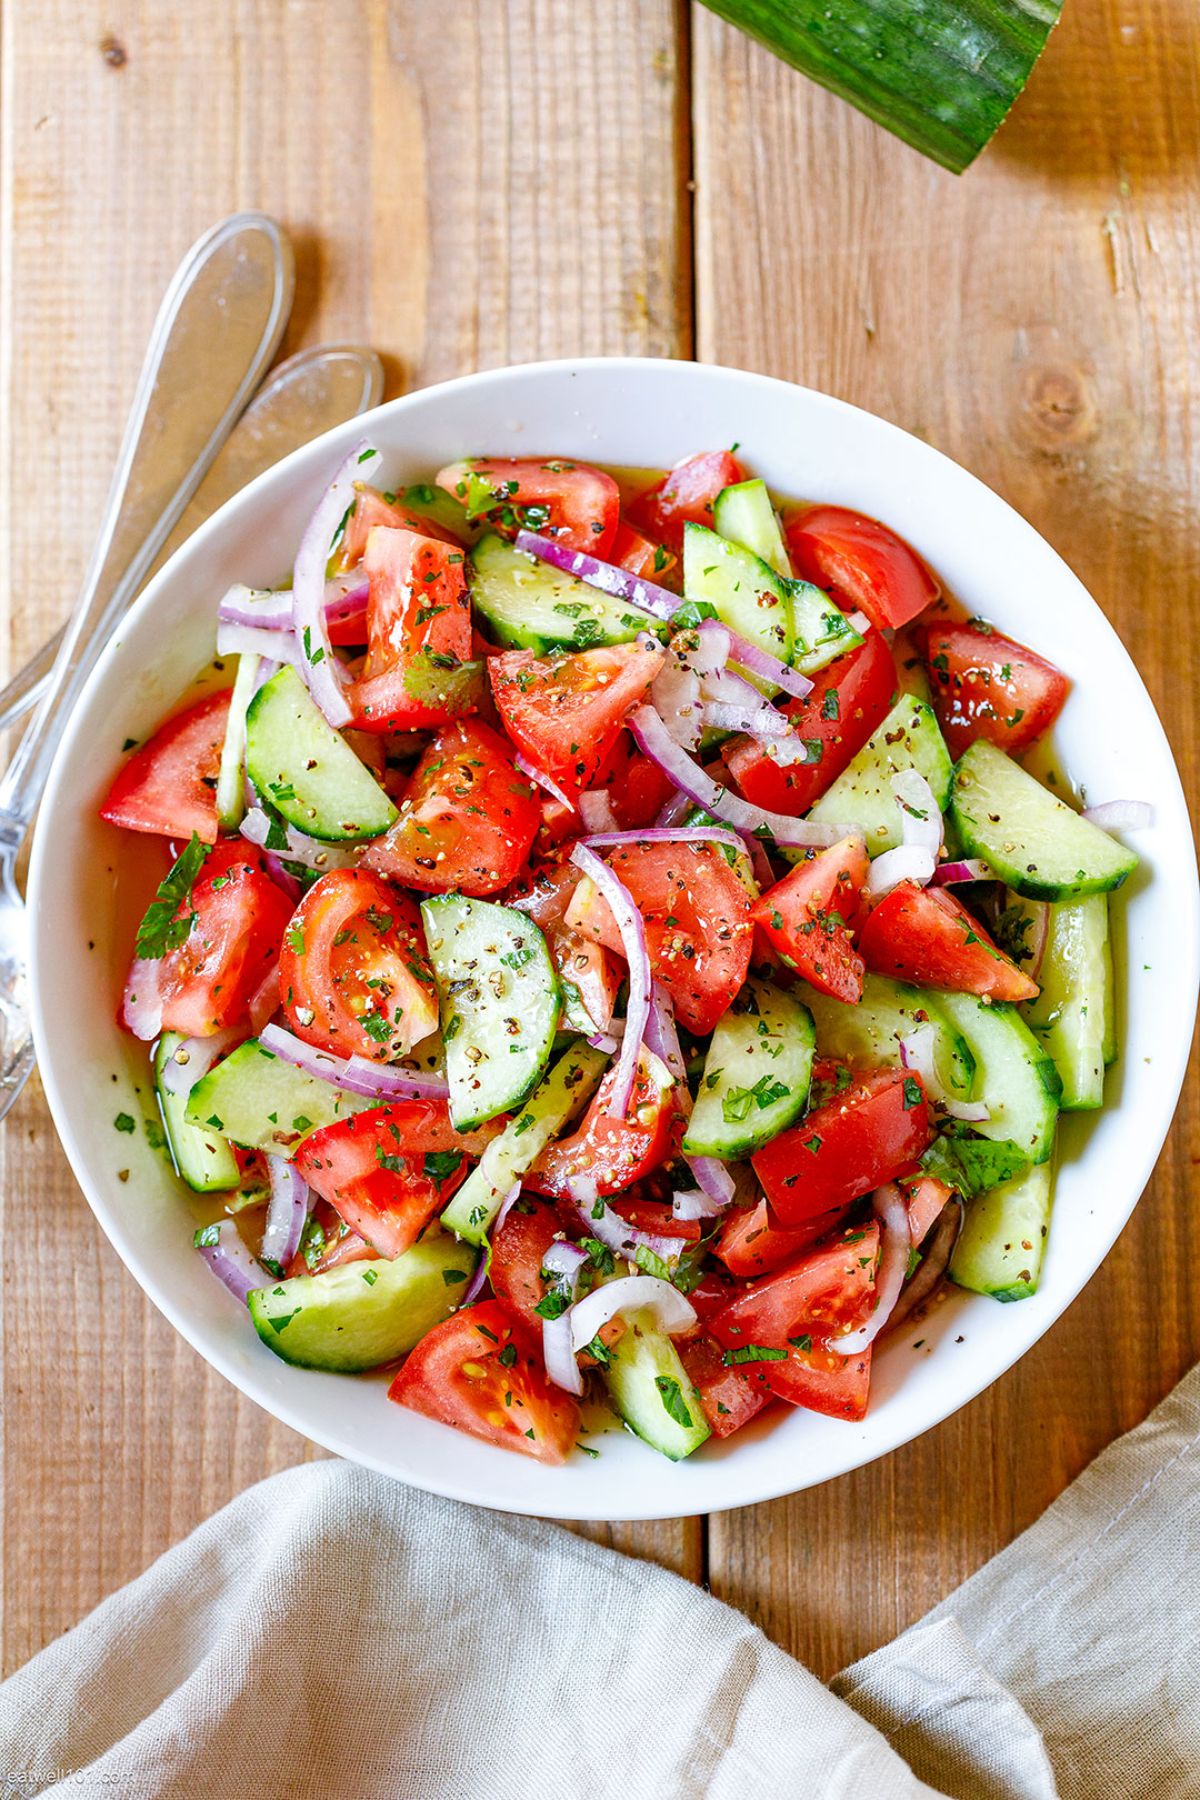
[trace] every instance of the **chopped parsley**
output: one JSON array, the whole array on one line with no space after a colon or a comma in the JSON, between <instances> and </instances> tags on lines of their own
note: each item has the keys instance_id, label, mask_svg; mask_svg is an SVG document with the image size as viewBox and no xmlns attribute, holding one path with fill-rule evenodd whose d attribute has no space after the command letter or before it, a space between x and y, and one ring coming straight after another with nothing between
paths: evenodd
<instances>
[{"instance_id":1,"label":"chopped parsley","mask_svg":"<svg viewBox=\"0 0 1200 1800\"><path fill-rule=\"evenodd\" d=\"M211 850L195 833L157 889L155 899L148 908L139 926L135 944L135 953L139 958L158 959L180 946L187 940L196 919L195 911L180 912L180 908L190 908L193 885Z\"/></svg>"}]
</instances>

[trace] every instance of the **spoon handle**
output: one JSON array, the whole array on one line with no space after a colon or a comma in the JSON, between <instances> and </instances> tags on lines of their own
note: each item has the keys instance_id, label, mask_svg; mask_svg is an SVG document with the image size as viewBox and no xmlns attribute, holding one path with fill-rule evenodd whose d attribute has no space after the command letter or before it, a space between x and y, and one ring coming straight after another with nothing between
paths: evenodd
<instances>
[{"instance_id":1,"label":"spoon handle","mask_svg":"<svg viewBox=\"0 0 1200 1800\"><path fill-rule=\"evenodd\" d=\"M0 846L16 848L35 813L62 730L92 668L133 595L274 358L289 316L294 288L293 255L281 227L261 213L237 213L200 237L181 263L162 302L148 346L98 537L40 702L0 782Z\"/></svg>"}]
</instances>

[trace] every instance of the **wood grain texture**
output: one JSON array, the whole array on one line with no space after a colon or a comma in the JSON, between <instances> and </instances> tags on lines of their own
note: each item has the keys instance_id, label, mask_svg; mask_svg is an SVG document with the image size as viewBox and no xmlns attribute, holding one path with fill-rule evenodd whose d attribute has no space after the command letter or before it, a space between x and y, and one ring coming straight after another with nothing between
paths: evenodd
<instances>
[{"instance_id":1,"label":"wood grain texture","mask_svg":"<svg viewBox=\"0 0 1200 1800\"><path fill-rule=\"evenodd\" d=\"M1195 199L1200 128L1200 19L1182 0L1101 0L1069 6L1027 91L990 151L960 180L938 170L696 7L693 22L698 354L820 387L892 419L965 463L1027 516L1081 575L1132 651L1162 716L1194 804L1200 779L1196 712L1200 381L1194 298L1200 276L1200 216ZM712 1591L753 1614L772 1637L826 1675L894 1635L1025 1527L1111 1438L1140 1420L1200 1353L1200 1308L1194 1276L1194 1186L1200 1155L1200 1089L1194 1072L1152 1186L1106 1265L1068 1314L1020 1365L963 1413L883 1463L809 1494L709 1522Z\"/></svg>"},{"instance_id":2,"label":"wood grain texture","mask_svg":"<svg viewBox=\"0 0 1200 1800\"><path fill-rule=\"evenodd\" d=\"M88 553L143 348L163 288L186 245L220 214L258 206L283 221L297 246L298 294L285 354L305 342L345 339L374 343L388 362L390 392L485 365L559 354L617 351L688 354L691 342L687 152L680 7L673 1L447 0L157 0L8 0L0 29L0 583L8 657L21 661L63 615ZM3 1670L10 1671L252 1480L316 1453L213 1374L145 1300L101 1235L64 1161L35 1081L3 1130ZM621 1545L695 1576L701 1567L698 1523L621 1529Z\"/></svg>"}]
</instances>

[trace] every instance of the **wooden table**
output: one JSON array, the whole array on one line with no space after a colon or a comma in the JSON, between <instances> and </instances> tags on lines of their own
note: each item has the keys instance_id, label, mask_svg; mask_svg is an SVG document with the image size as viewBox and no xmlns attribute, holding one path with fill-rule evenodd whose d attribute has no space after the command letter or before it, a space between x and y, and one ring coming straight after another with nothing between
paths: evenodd
<instances>
[{"instance_id":1,"label":"wooden table","mask_svg":"<svg viewBox=\"0 0 1200 1800\"><path fill-rule=\"evenodd\" d=\"M982 163L960 180L939 170L684 0L11 0L4 9L0 248L0 540L9 656L19 663L62 615L88 552L146 336L164 284L187 242L229 209L261 206L284 221L298 249L299 289L289 342L367 340L386 356L390 393L476 368L574 352L697 356L797 379L871 408L947 450L1011 500L1075 566L1134 652L1195 793L1200 481L1200 197L1200 18L1177 0L1072 0L1026 96ZM1199 1089L1194 1078L1150 1192L1104 1268L1062 1322L1013 1371L960 1415L875 1467L794 1499L705 1520L611 1528L610 1541L705 1581L823 1675L892 1636L1025 1527L1106 1442L1142 1418L1200 1353L1192 1176L1200 1155ZM250 1481L319 1453L236 1394L159 1317L103 1239L65 1164L35 1080L3 1131L3 1669L16 1667Z\"/></svg>"}]
</instances>

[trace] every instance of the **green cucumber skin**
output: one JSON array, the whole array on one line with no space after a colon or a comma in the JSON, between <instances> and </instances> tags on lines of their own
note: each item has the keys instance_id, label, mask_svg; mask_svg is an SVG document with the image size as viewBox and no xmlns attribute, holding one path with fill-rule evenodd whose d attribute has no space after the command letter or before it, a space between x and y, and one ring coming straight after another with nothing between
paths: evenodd
<instances>
[{"instance_id":1,"label":"green cucumber skin","mask_svg":"<svg viewBox=\"0 0 1200 1800\"><path fill-rule=\"evenodd\" d=\"M397 808L343 738L324 719L295 670L288 664L260 688L251 701L246 714L246 769L256 790L288 823L309 836L328 842L353 842L381 835L397 819Z\"/></svg>"},{"instance_id":2,"label":"green cucumber skin","mask_svg":"<svg viewBox=\"0 0 1200 1800\"><path fill-rule=\"evenodd\" d=\"M1103 1105L1106 1058L1110 1036L1112 964L1109 944L1107 895L1095 894L1073 901L1047 903L1046 942L1037 978L1042 991L1036 999L1020 1004L1022 1014L1055 1063L1062 1081L1061 1108L1068 1111L1093 1110ZM1026 914L1028 908L1043 903L1028 903L1013 895L1003 917Z\"/></svg>"},{"instance_id":3,"label":"green cucumber skin","mask_svg":"<svg viewBox=\"0 0 1200 1800\"><path fill-rule=\"evenodd\" d=\"M341 1373L360 1373L389 1363L410 1352L426 1333L451 1315L465 1290L476 1263L476 1252L441 1231L428 1231L411 1249L394 1260L354 1261L315 1275L295 1276L249 1293L248 1306L258 1336L280 1359L295 1366Z\"/></svg>"},{"instance_id":4,"label":"green cucumber skin","mask_svg":"<svg viewBox=\"0 0 1200 1800\"><path fill-rule=\"evenodd\" d=\"M164 1032L159 1041L154 1060L155 1088L176 1173L195 1192L224 1192L238 1187L241 1181L241 1171L227 1139L212 1129L196 1123L186 1116L187 1095L173 1093L165 1087L162 1079L164 1068L184 1039L178 1033Z\"/></svg>"},{"instance_id":5,"label":"green cucumber skin","mask_svg":"<svg viewBox=\"0 0 1200 1800\"><path fill-rule=\"evenodd\" d=\"M743 1159L789 1127L802 1114L808 1097L815 1040L812 1014L798 1000L767 982L752 978L716 1026L707 1054L704 1075L682 1148L685 1154L733 1160ZM727 1122L722 1111L725 1099L738 1088L749 1089L763 1077L781 1082L788 1093L762 1109L755 1101L743 1121Z\"/></svg>"},{"instance_id":6,"label":"green cucumber skin","mask_svg":"<svg viewBox=\"0 0 1200 1800\"><path fill-rule=\"evenodd\" d=\"M781 578L792 579L792 568L777 516L765 485L761 479L755 478L722 489L713 505L713 522L718 535L754 553Z\"/></svg>"},{"instance_id":7,"label":"green cucumber skin","mask_svg":"<svg viewBox=\"0 0 1200 1800\"><path fill-rule=\"evenodd\" d=\"M957 1031L964 1037L976 1063L976 1097L992 1107L991 1119L973 1124L971 1129L982 1137L1014 1144L1018 1152L1033 1165L1045 1162L1053 1152L1061 1086L1057 1068L1014 1005L996 1002L989 1005L976 996L943 989L929 989L929 993Z\"/></svg>"},{"instance_id":8,"label":"green cucumber skin","mask_svg":"<svg viewBox=\"0 0 1200 1800\"><path fill-rule=\"evenodd\" d=\"M1074 812L1004 752L982 739L966 750L955 771L948 815L968 856L983 858L998 877L1023 898L1048 901L1070 901L1119 888L1138 865L1138 855ZM1064 870L1053 872L1064 837L1074 847ZM1033 834L1013 818L1029 809L1035 814Z\"/></svg>"},{"instance_id":9,"label":"green cucumber skin","mask_svg":"<svg viewBox=\"0 0 1200 1800\"><path fill-rule=\"evenodd\" d=\"M183 1116L191 1126L218 1130L210 1121L219 1117L221 1133L245 1148L258 1149L289 1158L302 1138L314 1130L379 1103L369 1098L348 1093L289 1064L261 1047L257 1039L248 1039L198 1082L188 1097Z\"/></svg>"},{"instance_id":10,"label":"green cucumber skin","mask_svg":"<svg viewBox=\"0 0 1200 1800\"><path fill-rule=\"evenodd\" d=\"M1037 1291L1050 1221L1053 1193L1053 1172L1049 1162L1031 1167L1009 1181L976 1196L967 1204L963 1228L949 1264L949 1277L958 1286L1007 1303L1030 1297Z\"/></svg>"},{"instance_id":11,"label":"green cucumber skin","mask_svg":"<svg viewBox=\"0 0 1200 1800\"><path fill-rule=\"evenodd\" d=\"M798 983L796 989L815 1020L818 1053L843 1061L896 1068L903 1067L899 1038L926 1021L937 1033L936 1070L948 1098L965 1101L975 1098L975 1061L965 1038L950 1022L929 991L868 971L865 977L862 997L858 1005L849 1005L822 994L805 983Z\"/></svg>"},{"instance_id":12,"label":"green cucumber skin","mask_svg":"<svg viewBox=\"0 0 1200 1800\"><path fill-rule=\"evenodd\" d=\"M704 0L708 8L951 172L961 174L991 139L1025 85L1061 10L1061 0L926 0L918 7L909 0L787 0Z\"/></svg>"},{"instance_id":13,"label":"green cucumber skin","mask_svg":"<svg viewBox=\"0 0 1200 1800\"><path fill-rule=\"evenodd\" d=\"M951 795L955 771L931 706L911 696L902 695L864 746L809 811L809 820L836 823L851 822L863 827L871 858L897 846L902 840L902 816L889 784L892 773L916 767L929 783L939 808L944 809Z\"/></svg>"},{"instance_id":14,"label":"green cucumber skin","mask_svg":"<svg viewBox=\"0 0 1200 1800\"><path fill-rule=\"evenodd\" d=\"M693 1453L711 1436L700 1399L670 1339L656 1330L651 1315L641 1312L629 1316L626 1331L613 1349L611 1362L603 1378L617 1413L637 1436L671 1461L679 1461ZM669 1416L656 1383L658 1377L678 1383L680 1398L693 1423L688 1427Z\"/></svg>"},{"instance_id":15,"label":"green cucumber skin","mask_svg":"<svg viewBox=\"0 0 1200 1800\"><path fill-rule=\"evenodd\" d=\"M519 550L493 532L481 538L471 554L471 599L474 610L483 618L493 639L506 647L530 649L538 656L634 641L642 631L655 628L654 619Z\"/></svg>"},{"instance_id":16,"label":"green cucumber skin","mask_svg":"<svg viewBox=\"0 0 1200 1800\"><path fill-rule=\"evenodd\" d=\"M457 1131L469 1131L491 1118L520 1106L540 1082L552 1053L562 1003L557 975L542 930L522 912L496 903L452 894L424 899L421 912L430 959L440 999L451 1117ZM514 967L504 963L505 956L526 959Z\"/></svg>"}]
</instances>

